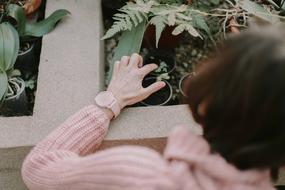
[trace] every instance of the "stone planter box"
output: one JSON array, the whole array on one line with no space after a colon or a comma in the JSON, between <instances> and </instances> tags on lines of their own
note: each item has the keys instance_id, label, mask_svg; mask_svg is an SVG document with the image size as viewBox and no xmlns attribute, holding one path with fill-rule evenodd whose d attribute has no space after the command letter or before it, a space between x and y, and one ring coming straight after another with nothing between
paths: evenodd
<instances>
[{"instance_id":1,"label":"stone planter box","mask_svg":"<svg viewBox=\"0 0 285 190\"><path fill-rule=\"evenodd\" d=\"M33 146L64 121L69 116L81 108L92 103L94 96L104 87L104 52L103 43L100 39L102 35L102 25L101 6L100 1L88 0L79 1L75 0L58 0L56 1L48 0L46 9L47 15L58 8L64 8L70 11L72 15L66 19L51 33L43 38L43 42L38 82L38 87L33 116L27 117L0 118L0 189L11 190L26 189L21 179L20 172L21 163L26 155ZM114 146L124 144L136 144L151 147L160 151L162 150L165 144L165 140L171 129L176 125L183 124L188 126L198 133L202 133L201 129L197 126L191 118L187 105L180 105L178 106L135 108L129 108L123 112L121 117L112 124L110 131L105 142L103 143L104 147Z\"/></svg>"}]
</instances>

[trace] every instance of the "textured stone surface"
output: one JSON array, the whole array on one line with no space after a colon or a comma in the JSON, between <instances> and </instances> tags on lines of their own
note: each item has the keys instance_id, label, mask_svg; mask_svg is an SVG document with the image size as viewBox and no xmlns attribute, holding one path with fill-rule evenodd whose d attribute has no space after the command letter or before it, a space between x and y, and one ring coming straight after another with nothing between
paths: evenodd
<instances>
[{"instance_id":1,"label":"textured stone surface","mask_svg":"<svg viewBox=\"0 0 285 190\"><path fill-rule=\"evenodd\" d=\"M164 137L168 135L172 128L178 125L184 125L189 127L193 129L197 134L202 134L202 129L196 125L191 116L189 111L188 106L184 105L178 105L180 106L152 107L130 108L125 110L123 114L115 121L111 124L111 129L107 137L108 140L117 139L135 139L160 137Z\"/></svg>"},{"instance_id":2,"label":"textured stone surface","mask_svg":"<svg viewBox=\"0 0 285 190\"><path fill-rule=\"evenodd\" d=\"M103 83L103 63L103 56L100 51L101 43L100 39L101 33L101 19L100 1L88 0L81 1L73 0L60 0L56 1L49 1L47 8L47 16L54 10L60 8L65 8L71 12L71 16L58 26L54 32L44 37L43 42L43 49L41 57L40 73L38 81L39 83L34 116L31 129L37 131L37 133L30 133L33 140L33 144L44 137L48 133L66 119L70 115L82 107L91 103L95 95L100 89Z\"/></svg>"},{"instance_id":3,"label":"textured stone surface","mask_svg":"<svg viewBox=\"0 0 285 190\"><path fill-rule=\"evenodd\" d=\"M99 90L103 88L104 62L103 43L99 40L102 34L101 11L100 0L86 0L82 1L74 0L52 0L47 2L47 16L56 9L63 8L67 9L71 12L71 16L60 23L56 29L51 33L44 37L39 74L38 87L34 115L31 117L9 118L0 118L0 190L17 190L26 189L23 184L20 175L20 169L22 161L30 149L34 145L65 120L69 116L84 106L92 103L95 95ZM177 125L187 125L200 135L201 130L193 121L189 114L188 107L184 105L179 106L136 108L132 108L126 109L118 119L112 123L106 142L104 143L104 147L109 147L124 144L131 144L147 146L155 149L161 151L165 144L165 138L173 127Z\"/></svg>"},{"instance_id":4,"label":"textured stone surface","mask_svg":"<svg viewBox=\"0 0 285 190\"><path fill-rule=\"evenodd\" d=\"M28 135L29 137L31 123L32 121L32 117L12 117L10 118L0 117L0 149L2 148L9 147L13 147L22 146L24 142L26 142Z\"/></svg>"}]
</instances>

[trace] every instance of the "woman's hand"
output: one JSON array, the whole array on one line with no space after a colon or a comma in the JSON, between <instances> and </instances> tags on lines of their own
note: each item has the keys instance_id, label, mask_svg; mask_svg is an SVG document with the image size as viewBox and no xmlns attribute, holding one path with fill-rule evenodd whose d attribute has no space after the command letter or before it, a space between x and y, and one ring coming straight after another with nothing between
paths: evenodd
<instances>
[{"instance_id":1,"label":"woman's hand","mask_svg":"<svg viewBox=\"0 0 285 190\"><path fill-rule=\"evenodd\" d=\"M143 88L142 83L143 78L153 70L157 69L157 64L148 64L142 67L142 58L139 54L134 54L130 57L126 56L121 57L121 61L117 61L114 66L112 78L107 90L112 92L118 101L122 110L126 105L131 105L139 102L145 99L153 93L159 90L165 86L165 83L161 81L153 84L146 88Z\"/></svg>"}]
</instances>

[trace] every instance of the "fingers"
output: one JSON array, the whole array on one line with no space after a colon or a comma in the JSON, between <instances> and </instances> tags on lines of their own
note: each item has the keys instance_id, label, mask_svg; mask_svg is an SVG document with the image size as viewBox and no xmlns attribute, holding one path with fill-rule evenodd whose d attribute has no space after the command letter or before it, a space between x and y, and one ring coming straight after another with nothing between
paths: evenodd
<instances>
[{"instance_id":1,"label":"fingers","mask_svg":"<svg viewBox=\"0 0 285 190\"><path fill-rule=\"evenodd\" d=\"M130 57L128 56L123 56L121 59L121 63L119 63L123 66L128 66L130 61Z\"/></svg>"},{"instance_id":2,"label":"fingers","mask_svg":"<svg viewBox=\"0 0 285 190\"><path fill-rule=\"evenodd\" d=\"M144 89L146 95L149 96L154 93L158 91L166 86L166 83L162 81L158 81L160 82L156 82Z\"/></svg>"},{"instance_id":3,"label":"fingers","mask_svg":"<svg viewBox=\"0 0 285 190\"><path fill-rule=\"evenodd\" d=\"M144 76L143 77L150 73L151 72L157 69L159 67L155 64L148 64L144 66L140 69L140 73Z\"/></svg>"},{"instance_id":4,"label":"fingers","mask_svg":"<svg viewBox=\"0 0 285 190\"><path fill-rule=\"evenodd\" d=\"M129 66L135 68L141 67L142 66L142 62L143 62L142 58L139 54L135 53L133 54L132 55L129 62Z\"/></svg>"}]
</instances>

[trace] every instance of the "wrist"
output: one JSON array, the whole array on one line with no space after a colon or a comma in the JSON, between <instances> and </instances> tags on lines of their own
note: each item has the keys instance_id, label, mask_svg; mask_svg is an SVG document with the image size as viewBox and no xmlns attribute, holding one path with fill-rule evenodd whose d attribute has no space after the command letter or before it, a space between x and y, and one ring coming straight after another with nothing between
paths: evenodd
<instances>
[{"instance_id":1,"label":"wrist","mask_svg":"<svg viewBox=\"0 0 285 190\"><path fill-rule=\"evenodd\" d=\"M120 113L121 109L119 102L115 96L112 91L110 91L106 90L108 91L103 91L98 94L97 95L95 98L95 102L98 107L102 108L104 111L108 116L112 115L111 119L112 118L116 118ZM110 114L111 113L113 114Z\"/></svg>"},{"instance_id":2,"label":"wrist","mask_svg":"<svg viewBox=\"0 0 285 190\"><path fill-rule=\"evenodd\" d=\"M116 99L119 105L121 110L125 109L123 108L127 106L126 102L123 97L123 96L116 92L116 91L109 88L108 87L107 91L111 92Z\"/></svg>"},{"instance_id":3,"label":"wrist","mask_svg":"<svg viewBox=\"0 0 285 190\"><path fill-rule=\"evenodd\" d=\"M109 109L100 107L100 106L95 103L95 106L99 109L106 115L109 120L110 118L110 120L114 118L114 113Z\"/></svg>"}]
</instances>

